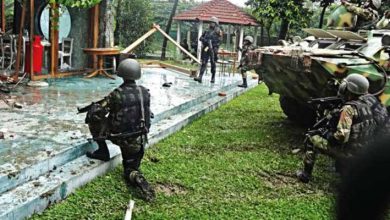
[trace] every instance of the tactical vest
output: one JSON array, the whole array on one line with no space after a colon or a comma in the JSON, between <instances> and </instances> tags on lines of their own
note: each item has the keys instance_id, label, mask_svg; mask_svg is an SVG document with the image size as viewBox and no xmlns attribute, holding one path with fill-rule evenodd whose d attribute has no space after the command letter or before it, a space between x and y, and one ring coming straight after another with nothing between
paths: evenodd
<instances>
[{"instance_id":1,"label":"tactical vest","mask_svg":"<svg viewBox=\"0 0 390 220\"><path fill-rule=\"evenodd\" d=\"M220 30L219 26L216 26L214 30L209 29L202 35L201 40L203 44L203 46L208 46L209 41L211 40L211 41L213 48L218 48L220 43L220 34L221 28Z\"/></svg>"},{"instance_id":2,"label":"tactical vest","mask_svg":"<svg viewBox=\"0 0 390 220\"><path fill-rule=\"evenodd\" d=\"M374 134L376 126L376 123L370 106L363 101L359 99L360 100L355 100L347 102L346 104L353 106L356 111L357 111L357 115L354 116L351 128L351 131L348 143L347 142L348 150L353 151L351 152L358 150L367 145Z\"/></svg>"},{"instance_id":3,"label":"tactical vest","mask_svg":"<svg viewBox=\"0 0 390 220\"><path fill-rule=\"evenodd\" d=\"M383 132L383 134L389 132L389 126L390 128L389 121L389 117L387 109L382 104L376 97L370 94L363 96L360 99L370 106L373 114L373 117L375 121L377 126L375 130L375 133L379 135Z\"/></svg>"},{"instance_id":4,"label":"tactical vest","mask_svg":"<svg viewBox=\"0 0 390 220\"><path fill-rule=\"evenodd\" d=\"M137 86L136 84L122 84L116 91L119 95L119 100L115 100L114 104L115 103L110 116L112 124L111 125L111 133L130 133L137 132L141 131L146 133L149 129L151 124L150 120L151 116L150 105L150 95L147 89L141 86ZM144 116L144 122L142 122L141 101L140 94L143 100ZM141 95L138 88L139 87L142 92Z\"/></svg>"}]
</instances>

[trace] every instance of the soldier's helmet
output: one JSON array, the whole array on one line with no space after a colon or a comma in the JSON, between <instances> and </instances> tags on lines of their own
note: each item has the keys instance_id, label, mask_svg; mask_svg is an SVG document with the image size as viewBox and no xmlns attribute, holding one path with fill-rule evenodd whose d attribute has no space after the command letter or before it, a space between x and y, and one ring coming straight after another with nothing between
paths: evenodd
<instances>
[{"instance_id":1,"label":"soldier's helmet","mask_svg":"<svg viewBox=\"0 0 390 220\"><path fill-rule=\"evenodd\" d=\"M363 76L359 74L350 74L345 78L339 88L339 92L338 90L339 95L343 95L348 91L353 94L358 95L363 95L368 93L369 86L369 82L366 77Z\"/></svg>"},{"instance_id":2,"label":"soldier's helmet","mask_svg":"<svg viewBox=\"0 0 390 220\"><path fill-rule=\"evenodd\" d=\"M372 4L376 9L380 9L381 5L381 0L371 0Z\"/></svg>"},{"instance_id":3,"label":"soldier's helmet","mask_svg":"<svg viewBox=\"0 0 390 220\"><path fill-rule=\"evenodd\" d=\"M254 41L254 38L251 36L246 36L244 39L244 41L247 41L251 43L252 45Z\"/></svg>"},{"instance_id":4,"label":"soldier's helmet","mask_svg":"<svg viewBox=\"0 0 390 220\"><path fill-rule=\"evenodd\" d=\"M217 17L213 16L214 17L211 17L210 21L214 23L219 24L219 19Z\"/></svg>"},{"instance_id":5,"label":"soldier's helmet","mask_svg":"<svg viewBox=\"0 0 390 220\"><path fill-rule=\"evenodd\" d=\"M117 70L118 74L117 75L125 80L136 80L140 79L141 75L141 69L140 65L137 60L131 59L125 59L119 64L118 71Z\"/></svg>"}]
</instances>

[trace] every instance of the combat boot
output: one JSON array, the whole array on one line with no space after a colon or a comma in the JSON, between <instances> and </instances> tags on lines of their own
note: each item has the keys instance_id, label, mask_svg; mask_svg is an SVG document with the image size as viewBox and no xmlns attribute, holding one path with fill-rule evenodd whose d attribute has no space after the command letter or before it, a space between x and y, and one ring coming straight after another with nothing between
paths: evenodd
<instances>
[{"instance_id":1,"label":"combat boot","mask_svg":"<svg viewBox=\"0 0 390 220\"><path fill-rule=\"evenodd\" d=\"M154 200L156 196L155 197L155 192L146 179L139 171L132 171L129 176L130 183L135 187L139 188L141 190L142 194L144 200L150 202Z\"/></svg>"},{"instance_id":2,"label":"combat boot","mask_svg":"<svg viewBox=\"0 0 390 220\"><path fill-rule=\"evenodd\" d=\"M311 180L311 176L313 168L313 164L305 163L304 164L304 169L302 170L297 171L296 175L299 181L303 183L307 183Z\"/></svg>"},{"instance_id":3,"label":"combat boot","mask_svg":"<svg viewBox=\"0 0 390 220\"><path fill-rule=\"evenodd\" d=\"M215 73L213 73L212 76L211 81L209 82L214 83L215 83Z\"/></svg>"},{"instance_id":4,"label":"combat boot","mask_svg":"<svg viewBox=\"0 0 390 220\"><path fill-rule=\"evenodd\" d=\"M110 156L109 151L107 145L105 141L97 141L98 145L99 146L97 150L93 152L87 152L86 155L88 158L95 159L107 162L108 161L110 160Z\"/></svg>"},{"instance_id":5,"label":"combat boot","mask_svg":"<svg viewBox=\"0 0 390 220\"><path fill-rule=\"evenodd\" d=\"M202 81L203 73L200 73L199 76L194 78L194 80L200 83L202 83Z\"/></svg>"},{"instance_id":6,"label":"combat boot","mask_svg":"<svg viewBox=\"0 0 390 220\"><path fill-rule=\"evenodd\" d=\"M245 78L243 78L243 83L239 85L238 86L238 87L247 88L247 79Z\"/></svg>"}]
</instances>

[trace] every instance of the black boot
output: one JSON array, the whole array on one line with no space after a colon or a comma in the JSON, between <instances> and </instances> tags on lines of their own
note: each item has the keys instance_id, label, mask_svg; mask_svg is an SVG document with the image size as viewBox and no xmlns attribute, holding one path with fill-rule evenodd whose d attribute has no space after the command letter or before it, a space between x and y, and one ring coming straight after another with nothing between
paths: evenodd
<instances>
[{"instance_id":1,"label":"black boot","mask_svg":"<svg viewBox=\"0 0 390 220\"><path fill-rule=\"evenodd\" d=\"M215 83L215 73L212 73L212 77L210 82L213 83Z\"/></svg>"},{"instance_id":2,"label":"black boot","mask_svg":"<svg viewBox=\"0 0 390 220\"><path fill-rule=\"evenodd\" d=\"M303 183L307 183L311 180L311 176L313 168L313 164L305 163L304 164L304 169L302 170L297 171L297 173L296 175L299 181L301 181Z\"/></svg>"},{"instance_id":3,"label":"black boot","mask_svg":"<svg viewBox=\"0 0 390 220\"><path fill-rule=\"evenodd\" d=\"M204 73L201 72L198 77L195 77L194 80L200 83L202 83L202 78Z\"/></svg>"},{"instance_id":4,"label":"black boot","mask_svg":"<svg viewBox=\"0 0 390 220\"><path fill-rule=\"evenodd\" d=\"M238 87L247 88L247 79L245 78L243 78L243 82L240 86L239 84Z\"/></svg>"},{"instance_id":5,"label":"black boot","mask_svg":"<svg viewBox=\"0 0 390 220\"><path fill-rule=\"evenodd\" d=\"M129 184L130 185L137 188L141 190L143 199L146 201L150 202L154 200L156 196L155 193L154 189L152 188L144 176L139 171L135 170L134 170L129 173L125 171L125 178Z\"/></svg>"},{"instance_id":6,"label":"black boot","mask_svg":"<svg viewBox=\"0 0 390 220\"><path fill-rule=\"evenodd\" d=\"M87 151L86 156L92 159L95 159L107 162L107 161L111 160L110 159L109 151L107 145L105 141L97 141L98 147L98 149L96 151L92 152L88 152Z\"/></svg>"}]
</instances>

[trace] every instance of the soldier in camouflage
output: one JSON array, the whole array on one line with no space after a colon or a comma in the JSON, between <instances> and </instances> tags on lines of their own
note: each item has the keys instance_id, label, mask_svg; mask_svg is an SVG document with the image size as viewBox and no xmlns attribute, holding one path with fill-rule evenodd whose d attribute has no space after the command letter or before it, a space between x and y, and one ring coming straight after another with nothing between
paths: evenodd
<instances>
[{"instance_id":1,"label":"soldier in camouflage","mask_svg":"<svg viewBox=\"0 0 390 220\"><path fill-rule=\"evenodd\" d=\"M243 82L241 85L237 85L240 87L247 88L247 74L246 72L252 69L249 64L250 64L249 56L249 52L255 49L256 48L252 45L254 40L252 36L247 36L244 38L243 47L238 49L242 50L242 57L240 61L240 64L238 68L240 69L243 80Z\"/></svg>"},{"instance_id":2,"label":"soldier in camouflage","mask_svg":"<svg viewBox=\"0 0 390 220\"><path fill-rule=\"evenodd\" d=\"M148 201L155 199L155 193L139 169L144 153L144 149L147 139L147 135L151 124L150 121L151 116L150 105L150 93L144 86L137 86L135 81L141 77L141 69L139 64L136 60L130 59L126 59L119 64L118 71L118 76L123 77L124 83L103 99L97 102L92 104L87 114L86 121L88 124L92 135L94 139L98 144L98 149L94 152L88 152L87 155L90 158L106 161L110 160L109 152L105 140L108 139L120 147L122 155L124 171L124 177L127 183L138 188L142 191L144 198Z\"/></svg>"},{"instance_id":3,"label":"soldier in camouflage","mask_svg":"<svg viewBox=\"0 0 390 220\"><path fill-rule=\"evenodd\" d=\"M334 132L331 130L322 131L308 138L311 143L305 153L303 162L304 166L303 170L297 171L297 178L302 182L306 183L310 181L315 161L318 153L326 154L336 159L336 165L343 165L337 168L343 169L347 160L358 153L363 147L367 145L374 134L377 127L377 123L373 114L372 107L367 102L369 83L366 78L358 74L350 74L339 87L339 94L345 102L340 112L337 126Z\"/></svg>"},{"instance_id":4,"label":"soldier in camouflage","mask_svg":"<svg viewBox=\"0 0 390 220\"><path fill-rule=\"evenodd\" d=\"M376 28L381 29L390 29L390 10L387 10L384 14L384 15L381 19L376 25Z\"/></svg>"},{"instance_id":5,"label":"soldier in camouflage","mask_svg":"<svg viewBox=\"0 0 390 220\"><path fill-rule=\"evenodd\" d=\"M379 15L377 11L380 8L381 4L381 0L366 0L361 7L355 4L349 2L345 0L340 1L342 2L342 3L345 7L347 11L358 16L355 27L355 30L364 29L368 28L373 25L378 21Z\"/></svg>"},{"instance_id":6,"label":"soldier in camouflage","mask_svg":"<svg viewBox=\"0 0 390 220\"><path fill-rule=\"evenodd\" d=\"M199 75L198 77L194 78L194 80L199 82L200 83L202 82L202 78L207 67L208 60L210 60L211 66L211 72L212 74L211 83L215 82L216 67L216 63L218 59L218 54L219 46L221 39L222 35L222 31L220 27L219 26L219 22L218 18L214 17L211 17L211 22L207 31L203 33L199 40L200 41L202 42L201 61L201 65Z\"/></svg>"}]
</instances>

